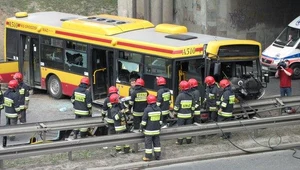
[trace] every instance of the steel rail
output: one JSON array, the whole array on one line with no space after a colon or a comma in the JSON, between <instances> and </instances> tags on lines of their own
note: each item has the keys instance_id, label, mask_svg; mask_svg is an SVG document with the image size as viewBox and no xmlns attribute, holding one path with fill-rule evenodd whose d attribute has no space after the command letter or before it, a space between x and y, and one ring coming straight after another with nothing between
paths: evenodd
<instances>
[{"instance_id":1,"label":"steel rail","mask_svg":"<svg viewBox=\"0 0 300 170\"><path fill-rule=\"evenodd\" d=\"M19 134L37 132L44 132L58 130L66 130L75 128L92 127L96 126L100 127L106 125L100 117L92 117L94 118L73 119L63 120L59 120L43 122L24 124L13 126L0 126L0 135ZM271 98L256 100L246 101L241 104L243 108L248 112L244 113L242 108L241 108L240 104L235 104L234 115L242 115L258 113L270 111L283 109L285 107L290 107L299 106L300 100L300 96L292 96L288 97L283 97L271 99Z\"/></svg>"},{"instance_id":2,"label":"steel rail","mask_svg":"<svg viewBox=\"0 0 300 170\"><path fill-rule=\"evenodd\" d=\"M65 152L83 149L89 149L97 147L112 146L125 144L129 144L140 143L144 142L144 135L140 133L127 133L129 134L124 134L108 136L104 136L81 139L70 141L62 141L50 143L46 143L33 145L29 145L13 147L8 147L0 150L0 160L12 159L29 156L54 153ZM194 136L213 134L217 134L221 133L220 127L223 132L236 132L241 131L246 129L251 130L265 128L278 127L291 125L295 125L300 123L300 115L292 116L283 116L284 119L275 121L270 118L265 118L269 120L264 122L262 119L256 120L261 123L254 124L253 120L249 120L239 121L224 123L214 123L206 125L196 126L179 127L167 129L163 129L161 132L161 140L174 139L179 137Z\"/></svg>"}]
</instances>

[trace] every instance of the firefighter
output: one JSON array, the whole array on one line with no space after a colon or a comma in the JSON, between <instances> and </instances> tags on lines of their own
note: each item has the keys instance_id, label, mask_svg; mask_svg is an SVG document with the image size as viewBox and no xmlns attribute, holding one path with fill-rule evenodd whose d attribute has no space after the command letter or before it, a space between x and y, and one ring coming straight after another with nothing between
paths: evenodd
<instances>
[{"instance_id":1,"label":"firefighter","mask_svg":"<svg viewBox=\"0 0 300 170\"><path fill-rule=\"evenodd\" d=\"M230 81L227 79L222 79L219 84L222 89L223 89L223 93L221 97L220 98L220 107L218 111L218 122L227 121L228 121L232 120L233 112L233 106L235 102L235 96L232 90L230 85ZM227 139L228 139L231 137L231 133L229 132L223 134L222 138Z\"/></svg>"},{"instance_id":2,"label":"firefighter","mask_svg":"<svg viewBox=\"0 0 300 170\"><path fill-rule=\"evenodd\" d=\"M91 114L92 104L91 93L88 89L90 84L89 78L85 77L83 77L80 82L79 86L74 91L71 98L71 101L73 105L75 115L75 119L77 119L87 117L91 117L92 113ZM80 130L80 134L81 138L83 138L87 137L88 132L88 128L81 128L78 130L79 129L74 129L74 139L77 139L77 136Z\"/></svg>"},{"instance_id":3,"label":"firefighter","mask_svg":"<svg viewBox=\"0 0 300 170\"><path fill-rule=\"evenodd\" d=\"M110 94L109 100L112 106L111 107L111 112L112 118L113 116L115 130L117 134L125 133L129 131L128 130L127 118L125 114L125 112L122 108L121 102L120 104L119 101L119 95L117 94L112 94L111 96ZM125 145L124 148L124 153L129 153L130 151L130 147L129 145ZM117 153L121 151L122 149L122 147L120 146L116 146L116 151Z\"/></svg>"},{"instance_id":4,"label":"firefighter","mask_svg":"<svg viewBox=\"0 0 300 170\"><path fill-rule=\"evenodd\" d=\"M195 108L195 101L193 95L189 92L190 86L188 82L186 81L181 81L179 85L181 91L179 94L176 98L174 107L175 115L177 115L178 120L177 121L178 126L180 126L192 124L193 113ZM177 142L175 142L179 145L182 145L183 141L183 138L178 138ZM191 143L191 137L186 137L186 141L188 145L189 144Z\"/></svg>"},{"instance_id":5,"label":"firefighter","mask_svg":"<svg viewBox=\"0 0 300 170\"><path fill-rule=\"evenodd\" d=\"M13 78L18 81L18 87L17 91L19 92L20 100L19 98L20 110L20 115L21 115L19 120L21 124L26 123L26 110L28 109L29 101L29 92L31 89L27 84L23 82L23 77L22 73L18 72L14 74Z\"/></svg>"},{"instance_id":6,"label":"firefighter","mask_svg":"<svg viewBox=\"0 0 300 170\"><path fill-rule=\"evenodd\" d=\"M209 114L208 119L209 121L216 122L218 116L217 116L219 96L219 87L217 83L215 81L214 77L210 76L208 76L205 78L205 82L207 86L206 91L205 101L206 107L205 109L207 110Z\"/></svg>"},{"instance_id":7,"label":"firefighter","mask_svg":"<svg viewBox=\"0 0 300 170\"><path fill-rule=\"evenodd\" d=\"M192 78L188 80L188 82L190 86L190 91L193 95L195 103L194 118L193 116L194 122L200 123L201 121L200 113L201 101L200 91L198 89L198 81L196 79Z\"/></svg>"},{"instance_id":8,"label":"firefighter","mask_svg":"<svg viewBox=\"0 0 300 170\"><path fill-rule=\"evenodd\" d=\"M16 80L11 80L8 84L8 88L4 93L3 95L4 99L4 104L6 120L6 125L17 125L18 118L21 118L20 111L19 97L20 98L18 91L17 93L16 91L18 87L18 81ZM6 146L7 138L7 136L4 136L3 139L3 146ZM14 136L10 136L9 138L10 140L14 140L15 137Z\"/></svg>"},{"instance_id":9,"label":"firefighter","mask_svg":"<svg viewBox=\"0 0 300 170\"><path fill-rule=\"evenodd\" d=\"M144 112L144 110L147 106L147 99L148 93L146 89L144 87L145 84L143 79L140 78L136 80L134 91L132 92L130 102L129 100L130 107L129 109L130 111L132 106L133 114L133 118L134 130L137 131L139 130L141 121L142 121L142 117Z\"/></svg>"},{"instance_id":10,"label":"firefighter","mask_svg":"<svg viewBox=\"0 0 300 170\"><path fill-rule=\"evenodd\" d=\"M4 106L3 107L4 100L2 91L1 87L1 83L0 86L0 121L1 119L1 110L2 110ZM3 80L3 79L1 75L0 76L0 84ZM1 121L0 123L1 125Z\"/></svg>"},{"instance_id":11,"label":"firefighter","mask_svg":"<svg viewBox=\"0 0 300 170\"><path fill-rule=\"evenodd\" d=\"M109 135L117 133L115 131L114 125L114 121L111 114L111 110L112 104L111 105L109 97L113 94L117 94L118 93L118 89L114 86L110 86L112 87L109 87L108 92L108 97L104 100L103 109L102 107L103 112L102 113L102 117L105 118L106 116L106 121L108 125L108 133Z\"/></svg>"},{"instance_id":12,"label":"firefighter","mask_svg":"<svg viewBox=\"0 0 300 170\"><path fill-rule=\"evenodd\" d=\"M156 104L157 101L155 96L154 95L150 95L147 97L147 101L148 105L144 111L144 113L141 124L141 129L145 136L145 155L143 158L144 161L150 161L152 158L152 147L154 150L154 156L155 160L159 160L160 158L161 153L160 136L159 137L162 120L162 112L161 110Z\"/></svg>"},{"instance_id":13,"label":"firefighter","mask_svg":"<svg viewBox=\"0 0 300 170\"><path fill-rule=\"evenodd\" d=\"M167 126L167 120L169 116L169 110L171 102L171 93L170 89L166 87L166 81L164 77L158 77L156 80L157 85L159 88L157 92L157 106L159 106L162 112L162 116L163 128L166 128Z\"/></svg>"}]
</instances>

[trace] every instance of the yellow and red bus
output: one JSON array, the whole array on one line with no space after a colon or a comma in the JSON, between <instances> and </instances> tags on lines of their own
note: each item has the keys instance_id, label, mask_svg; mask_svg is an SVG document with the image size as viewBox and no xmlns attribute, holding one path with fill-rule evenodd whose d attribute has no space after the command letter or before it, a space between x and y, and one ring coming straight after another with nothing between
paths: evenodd
<instances>
[{"instance_id":1,"label":"yellow and red bus","mask_svg":"<svg viewBox=\"0 0 300 170\"><path fill-rule=\"evenodd\" d=\"M231 78L239 77L238 88L243 86L242 79L245 84L249 72L254 81L261 84L263 77L259 60L261 52L261 43L251 40L239 40L188 32L187 28L181 25L165 24L160 24L156 26L145 20L109 15L84 16L58 12L41 12L33 13L19 12L13 17L7 19L5 23L4 56L5 62L0 63L0 73L6 81L10 80L14 72L21 71L24 75L24 81L34 88L47 90L52 97L60 98L64 95L70 96L79 83L81 78L85 76L90 78L92 96L94 103L101 103L106 96L108 87L116 84L121 96L128 96L131 78L143 78L146 82L145 87L151 93L155 94L157 90L155 83L158 76L166 77L168 87L172 89L173 97L179 93L178 85L181 80L195 78L199 81L199 85L203 86L204 76L213 75L218 80L224 77ZM262 94L263 87L255 88L250 92L258 96Z\"/></svg>"}]
</instances>

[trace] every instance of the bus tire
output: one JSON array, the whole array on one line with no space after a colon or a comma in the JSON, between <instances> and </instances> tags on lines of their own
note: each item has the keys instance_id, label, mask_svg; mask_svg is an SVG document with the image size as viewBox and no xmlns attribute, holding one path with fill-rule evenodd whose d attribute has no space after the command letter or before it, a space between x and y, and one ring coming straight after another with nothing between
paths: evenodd
<instances>
[{"instance_id":1,"label":"bus tire","mask_svg":"<svg viewBox=\"0 0 300 170\"><path fill-rule=\"evenodd\" d=\"M291 67L293 70L292 80L293 79L300 79L300 64L299 63L297 64L292 64Z\"/></svg>"},{"instance_id":2,"label":"bus tire","mask_svg":"<svg viewBox=\"0 0 300 170\"><path fill-rule=\"evenodd\" d=\"M51 75L47 82L47 90L50 95L51 96L56 99L59 99L63 97L62 91L62 87L61 82L57 76L53 75Z\"/></svg>"}]
</instances>

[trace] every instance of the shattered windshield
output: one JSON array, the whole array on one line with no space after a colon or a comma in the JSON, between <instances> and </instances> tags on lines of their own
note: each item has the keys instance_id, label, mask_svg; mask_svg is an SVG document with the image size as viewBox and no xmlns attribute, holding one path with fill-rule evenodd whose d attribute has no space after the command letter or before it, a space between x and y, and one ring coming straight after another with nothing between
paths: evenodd
<instances>
[{"instance_id":1,"label":"shattered windshield","mask_svg":"<svg viewBox=\"0 0 300 170\"><path fill-rule=\"evenodd\" d=\"M290 27L286 27L282 32L277 38L275 41L276 44L286 46L292 47L296 44L299 39L300 34L300 30L295 28Z\"/></svg>"}]
</instances>

